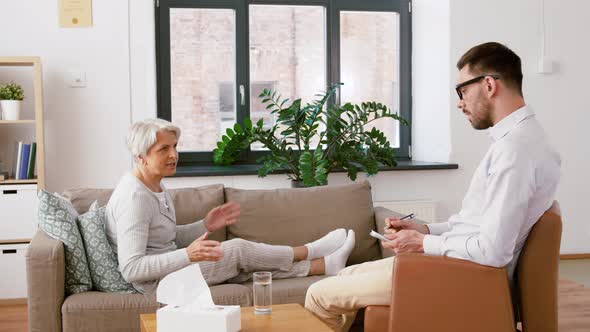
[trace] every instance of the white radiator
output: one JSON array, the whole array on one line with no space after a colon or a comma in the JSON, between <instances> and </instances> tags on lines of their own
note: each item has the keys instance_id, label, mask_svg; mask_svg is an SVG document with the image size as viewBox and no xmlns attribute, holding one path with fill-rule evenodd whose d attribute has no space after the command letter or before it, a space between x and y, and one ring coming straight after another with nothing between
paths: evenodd
<instances>
[{"instance_id":1,"label":"white radiator","mask_svg":"<svg viewBox=\"0 0 590 332\"><path fill-rule=\"evenodd\" d=\"M374 202L374 206L380 206L405 215L407 214L414 213L416 218L429 223L437 221L436 214L437 205L437 201L429 200L413 200L411 201L388 201Z\"/></svg>"}]
</instances>

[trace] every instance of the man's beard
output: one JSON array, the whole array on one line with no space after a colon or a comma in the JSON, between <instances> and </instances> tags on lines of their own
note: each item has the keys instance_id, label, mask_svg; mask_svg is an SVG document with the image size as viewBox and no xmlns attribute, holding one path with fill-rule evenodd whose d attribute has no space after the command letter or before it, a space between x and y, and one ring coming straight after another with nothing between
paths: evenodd
<instances>
[{"instance_id":1,"label":"man's beard","mask_svg":"<svg viewBox=\"0 0 590 332\"><path fill-rule=\"evenodd\" d=\"M482 130L487 129L493 126L493 122L491 118L491 111L492 107L491 102L483 101L476 106L477 110L476 112L472 112L472 119L471 124L474 129L478 130Z\"/></svg>"}]
</instances>

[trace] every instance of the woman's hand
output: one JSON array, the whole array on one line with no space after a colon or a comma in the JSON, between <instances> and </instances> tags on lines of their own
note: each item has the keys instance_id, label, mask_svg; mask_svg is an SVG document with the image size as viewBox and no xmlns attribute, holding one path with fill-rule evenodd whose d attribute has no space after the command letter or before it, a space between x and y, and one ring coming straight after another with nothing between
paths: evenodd
<instances>
[{"instance_id":1,"label":"woman's hand","mask_svg":"<svg viewBox=\"0 0 590 332\"><path fill-rule=\"evenodd\" d=\"M220 261L223 257L223 252L218 241L207 240L208 233L206 233L200 237L192 242L186 249L188 255L191 262L208 261Z\"/></svg>"},{"instance_id":2,"label":"woman's hand","mask_svg":"<svg viewBox=\"0 0 590 332\"><path fill-rule=\"evenodd\" d=\"M233 224L238 221L240 214L240 205L235 202L229 202L211 210L204 219L204 223L208 231L211 232L222 228L229 225Z\"/></svg>"}]
</instances>

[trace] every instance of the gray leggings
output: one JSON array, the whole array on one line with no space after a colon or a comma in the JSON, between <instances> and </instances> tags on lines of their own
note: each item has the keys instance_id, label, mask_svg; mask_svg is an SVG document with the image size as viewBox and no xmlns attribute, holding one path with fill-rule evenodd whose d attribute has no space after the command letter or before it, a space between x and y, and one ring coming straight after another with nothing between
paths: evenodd
<instances>
[{"instance_id":1,"label":"gray leggings","mask_svg":"<svg viewBox=\"0 0 590 332\"><path fill-rule=\"evenodd\" d=\"M204 277L209 286L216 285L225 282L236 283L240 283L251 279L253 272L260 271L271 271L273 279L308 276L310 268L310 261L305 260L297 262L293 262L293 247L285 246L271 245L253 242L237 238L220 243L224 254L222 260L215 262L207 261L198 263Z\"/></svg>"}]
</instances>

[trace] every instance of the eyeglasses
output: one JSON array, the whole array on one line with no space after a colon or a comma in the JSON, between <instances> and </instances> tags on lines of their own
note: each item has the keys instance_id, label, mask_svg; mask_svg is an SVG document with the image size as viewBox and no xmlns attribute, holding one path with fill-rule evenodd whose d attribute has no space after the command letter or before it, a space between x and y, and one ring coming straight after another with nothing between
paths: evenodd
<instances>
[{"instance_id":1,"label":"eyeglasses","mask_svg":"<svg viewBox=\"0 0 590 332\"><path fill-rule=\"evenodd\" d=\"M486 77L491 77L495 79L500 79L500 76L496 74L485 74L476 77L472 79L466 81L457 85L455 89L460 100L463 100L463 94L461 90L462 88L466 86L480 81Z\"/></svg>"}]
</instances>

